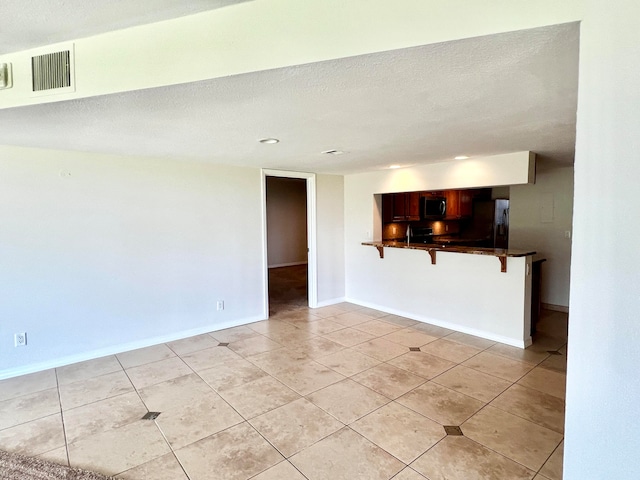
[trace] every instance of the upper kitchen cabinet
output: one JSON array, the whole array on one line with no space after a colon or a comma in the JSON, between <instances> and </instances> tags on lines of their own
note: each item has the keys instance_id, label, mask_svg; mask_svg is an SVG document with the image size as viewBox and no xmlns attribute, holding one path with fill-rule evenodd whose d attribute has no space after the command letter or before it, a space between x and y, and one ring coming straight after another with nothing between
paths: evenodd
<instances>
[{"instance_id":1,"label":"upper kitchen cabinet","mask_svg":"<svg viewBox=\"0 0 640 480\"><path fill-rule=\"evenodd\" d=\"M445 219L455 219L460 218L459 197L459 190L445 190L446 206L446 212Z\"/></svg>"},{"instance_id":2,"label":"upper kitchen cabinet","mask_svg":"<svg viewBox=\"0 0 640 480\"><path fill-rule=\"evenodd\" d=\"M420 199L421 195L420 192L410 192L405 194L406 200L405 198L406 212L407 220L411 221L415 221L420 220Z\"/></svg>"},{"instance_id":3,"label":"upper kitchen cabinet","mask_svg":"<svg viewBox=\"0 0 640 480\"><path fill-rule=\"evenodd\" d=\"M421 221L420 209L421 197L428 197L436 199L445 198L447 203L446 212L444 219L449 220L464 219L472 217L473 213L473 204L474 200L482 200L491 198L491 189L483 189L446 190L413 192L407 192L384 194L382 196L382 213L383 223L388 223L412 221Z\"/></svg>"},{"instance_id":4,"label":"upper kitchen cabinet","mask_svg":"<svg viewBox=\"0 0 640 480\"><path fill-rule=\"evenodd\" d=\"M491 198L491 189L467 189L463 190L447 190L443 192L447 202L446 214L445 219L459 219L472 217L473 213L473 204L474 200L483 200Z\"/></svg>"},{"instance_id":5,"label":"upper kitchen cabinet","mask_svg":"<svg viewBox=\"0 0 640 480\"><path fill-rule=\"evenodd\" d=\"M473 212L473 200L474 198L472 190L459 190L459 209L461 217L471 217Z\"/></svg>"},{"instance_id":6,"label":"upper kitchen cabinet","mask_svg":"<svg viewBox=\"0 0 640 480\"><path fill-rule=\"evenodd\" d=\"M400 193L386 194L382 196L383 222L388 223L392 222L415 221L420 220L420 192L404 192Z\"/></svg>"},{"instance_id":7,"label":"upper kitchen cabinet","mask_svg":"<svg viewBox=\"0 0 640 480\"><path fill-rule=\"evenodd\" d=\"M382 220L384 224L393 222L394 210L394 201L393 194L382 194Z\"/></svg>"},{"instance_id":8,"label":"upper kitchen cabinet","mask_svg":"<svg viewBox=\"0 0 640 480\"><path fill-rule=\"evenodd\" d=\"M457 219L471 217L472 213L473 199L472 191L468 190L448 190L444 192L447 204L445 219Z\"/></svg>"}]
</instances>

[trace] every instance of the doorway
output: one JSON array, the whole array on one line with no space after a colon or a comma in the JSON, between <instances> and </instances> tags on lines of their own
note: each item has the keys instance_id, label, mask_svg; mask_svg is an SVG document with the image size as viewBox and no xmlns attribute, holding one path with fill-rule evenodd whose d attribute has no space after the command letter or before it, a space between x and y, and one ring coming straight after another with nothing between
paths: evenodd
<instances>
[{"instance_id":1,"label":"doorway","mask_svg":"<svg viewBox=\"0 0 640 480\"><path fill-rule=\"evenodd\" d=\"M314 308L317 304L315 246L315 175L305 173L263 170L263 220L265 287L265 318L276 313L307 306Z\"/></svg>"}]
</instances>

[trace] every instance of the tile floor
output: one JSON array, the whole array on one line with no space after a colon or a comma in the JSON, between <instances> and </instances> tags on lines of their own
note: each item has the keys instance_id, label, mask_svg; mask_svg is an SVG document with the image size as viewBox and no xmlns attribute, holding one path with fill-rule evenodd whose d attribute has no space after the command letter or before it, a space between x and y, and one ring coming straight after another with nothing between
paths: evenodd
<instances>
[{"instance_id":1,"label":"tile floor","mask_svg":"<svg viewBox=\"0 0 640 480\"><path fill-rule=\"evenodd\" d=\"M272 298L270 320L6 380L0 381L0 448L133 480L272 479L284 480L357 479L431 480L516 479L559 480L562 473L567 314L545 312L533 347L522 350L347 303L311 310L304 307L304 291L292 285L284 285L281 298ZM463 435L446 435L444 426L460 426ZM148 411L161 413L154 421L141 419Z\"/></svg>"}]
</instances>

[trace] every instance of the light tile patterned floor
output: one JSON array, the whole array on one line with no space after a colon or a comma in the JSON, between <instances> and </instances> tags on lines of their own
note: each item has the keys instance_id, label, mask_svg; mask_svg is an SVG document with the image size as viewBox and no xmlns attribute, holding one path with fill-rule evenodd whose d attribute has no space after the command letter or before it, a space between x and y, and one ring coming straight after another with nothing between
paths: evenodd
<instances>
[{"instance_id":1,"label":"light tile patterned floor","mask_svg":"<svg viewBox=\"0 0 640 480\"><path fill-rule=\"evenodd\" d=\"M281 298L272 298L270 320L20 377L0 381L0 448L133 480L288 479L474 480L507 479L560 480L562 469L567 314L546 311L533 346L525 351L346 303L314 310L306 309L299 285L293 280L282 287ZM460 425L463 436L446 435L443 425ZM140 419L148 411L162 412L154 421ZM560 349L560 356L547 351Z\"/></svg>"}]
</instances>

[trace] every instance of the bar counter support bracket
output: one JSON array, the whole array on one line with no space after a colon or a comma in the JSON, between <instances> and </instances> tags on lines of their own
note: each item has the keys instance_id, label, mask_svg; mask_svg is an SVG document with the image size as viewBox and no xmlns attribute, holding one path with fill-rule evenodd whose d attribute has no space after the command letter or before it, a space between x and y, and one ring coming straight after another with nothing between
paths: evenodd
<instances>
[{"instance_id":1,"label":"bar counter support bracket","mask_svg":"<svg viewBox=\"0 0 640 480\"><path fill-rule=\"evenodd\" d=\"M431 258L431 264L434 265L436 264L436 250L428 250L428 252Z\"/></svg>"},{"instance_id":2,"label":"bar counter support bracket","mask_svg":"<svg viewBox=\"0 0 640 480\"><path fill-rule=\"evenodd\" d=\"M507 271L507 257L505 256L499 256L498 258L500 262L501 266L501 271L502 273L506 273Z\"/></svg>"},{"instance_id":3,"label":"bar counter support bracket","mask_svg":"<svg viewBox=\"0 0 640 480\"><path fill-rule=\"evenodd\" d=\"M383 259L384 257L384 247L380 246L376 246L377 249L379 253L380 259Z\"/></svg>"}]
</instances>

